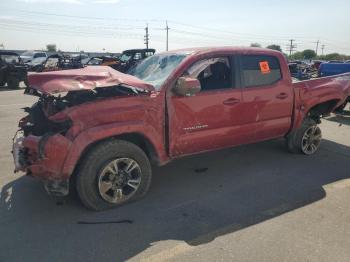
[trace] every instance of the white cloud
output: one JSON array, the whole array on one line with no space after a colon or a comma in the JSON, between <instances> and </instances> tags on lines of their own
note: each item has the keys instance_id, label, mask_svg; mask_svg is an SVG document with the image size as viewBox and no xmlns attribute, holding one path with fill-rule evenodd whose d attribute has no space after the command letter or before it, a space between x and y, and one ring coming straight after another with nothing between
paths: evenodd
<instances>
[{"instance_id":1,"label":"white cloud","mask_svg":"<svg viewBox=\"0 0 350 262\"><path fill-rule=\"evenodd\" d=\"M93 3L100 4L114 4L119 2L121 0L96 0L94 1L93 2Z\"/></svg>"}]
</instances>

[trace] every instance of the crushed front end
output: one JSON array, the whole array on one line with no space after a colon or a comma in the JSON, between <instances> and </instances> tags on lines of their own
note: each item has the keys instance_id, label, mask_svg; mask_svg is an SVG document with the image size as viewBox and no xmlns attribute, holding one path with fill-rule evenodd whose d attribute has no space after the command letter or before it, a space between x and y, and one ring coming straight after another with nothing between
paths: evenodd
<instances>
[{"instance_id":1,"label":"crushed front end","mask_svg":"<svg viewBox=\"0 0 350 262\"><path fill-rule=\"evenodd\" d=\"M19 129L13 139L13 147L12 152L15 165L15 172L22 171L28 175L42 179L44 182L46 190L51 194L60 196L68 194L69 179L66 175L62 174L63 165L72 143L70 139L66 137L66 133L71 126L71 121L62 113L57 112L58 108L57 104L58 100L51 97L42 96L32 107L23 109L29 114L21 119L19 125Z\"/></svg>"},{"instance_id":2,"label":"crushed front end","mask_svg":"<svg viewBox=\"0 0 350 262\"><path fill-rule=\"evenodd\" d=\"M13 139L13 148L12 152L15 164L15 172L22 171L28 175L42 179L45 183L45 187L50 194L57 195L68 195L69 181L73 167L68 171L64 171L67 163L67 157L74 148L73 144L77 136L87 128L97 125L105 120L95 120L93 115L84 118L85 113L83 108L85 104L91 104L101 100L100 107L103 113L103 101L117 97L132 97L148 93L155 90L153 86L135 77L118 72L109 67L99 66L101 67L88 67L80 69L56 71L43 73L32 73L28 75L29 87L25 89L25 94L37 96L39 100L32 106L23 109L28 114L19 121L19 129Z\"/></svg>"}]
</instances>

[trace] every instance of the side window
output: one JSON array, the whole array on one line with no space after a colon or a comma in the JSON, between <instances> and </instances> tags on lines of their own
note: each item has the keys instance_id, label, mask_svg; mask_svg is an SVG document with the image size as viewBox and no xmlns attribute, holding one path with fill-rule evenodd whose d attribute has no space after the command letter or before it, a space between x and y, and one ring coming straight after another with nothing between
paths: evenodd
<instances>
[{"instance_id":1,"label":"side window","mask_svg":"<svg viewBox=\"0 0 350 262\"><path fill-rule=\"evenodd\" d=\"M184 74L191 77L196 78L200 81L201 85L201 90L203 91L221 89L225 89L234 87L232 79L231 68L230 62L228 57L220 57L216 58L213 58L201 60L192 65Z\"/></svg>"},{"instance_id":2,"label":"side window","mask_svg":"<svg viewBox=\"0 0 350 262\"><path fill-rule=\"evenodd\" d=\"M135 53L134 56L134 60L138 60L142 59L142 54L140 53Z\"/></svg>"},{"instance_id":3,"label":"side window","mask_svg":"<svg viewBox=\"0 0 350 262\"><path fill-rule=\"evenodd\" d=\"M270 85L275 83L279 81L282 77L279 61L276 57L272 56L262 55L242 55L241 58L242 69L245 87L254 87Z\"/></svg>"}]
</instances>

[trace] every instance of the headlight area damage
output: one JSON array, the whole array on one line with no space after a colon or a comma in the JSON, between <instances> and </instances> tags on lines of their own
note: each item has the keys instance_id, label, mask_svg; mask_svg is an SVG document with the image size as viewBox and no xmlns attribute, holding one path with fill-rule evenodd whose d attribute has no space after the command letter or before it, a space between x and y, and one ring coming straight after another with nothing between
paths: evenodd
<instances>
[{"instance_id":1,"label":"headlight area damage","mask_svg":"<svg viewBox=\"0 0 350 262\"><path fill-rule=\"evenodd\" d=\"M19 129L13 139L13 148L12 152L15 164L15 172L22 171L29 175L42 179L49 194L61 196L68 194L69 182L69 178L71 174L63 174L62 170L68 154L73 144L74 138L68 131L74 127L74 122L69 118L68 110L91 101L109 98L117 96L126 96L135 95L152 91L152 86L134 77L123 74L114 70L109 67L88 67L81 69L42 73L35 73L28 75L29 87L25 90L25 94L33 95L39 98L37 102L31 107L23 108L27 115L19 121Z\"/></svg>"}]
</instances>

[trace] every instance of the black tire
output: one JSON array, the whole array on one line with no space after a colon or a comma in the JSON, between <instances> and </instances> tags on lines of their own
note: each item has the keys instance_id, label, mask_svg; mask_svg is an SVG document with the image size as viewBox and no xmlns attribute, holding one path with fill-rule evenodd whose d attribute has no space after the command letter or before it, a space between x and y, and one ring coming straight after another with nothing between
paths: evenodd
<instances>
[{"instance_id":1,"label":"black tire","mask_svg":"<svg viewBox=\"0 0 350 262\"><path fill-rule=\"evenodd\" d=\"M144 151L134 144L126 141L118 140L111 140L102 143L93 148L83 160L78 169L76 180L76 187L78 195L84 205L89 209L97 211L103 210L119 206L121 205L138 199L145 195L149 189L151 182L152 172L149 160ZM129 158L135 161L138 165L140 172L141 181L131 197L125 201L118 203L111 203L105 200L99 190L99 185L101 178L101 172L110 164L107 164L116 159L124 159Z\"/></svg>"},{"instance_id":2,"label":"black tire","mask_svg":"<svg viewBox=\"0 0 350 262\"><path fill-rule=\"evenodd\" d=\"M0 80L0 87L4 87L6 84L6 80Z\"/></svg>"},{"instance_id":3,"label":"black tire","mask_svg":"<svg viewBox=\"0 0 350 262\"><path fill-rule=\"evenodd\" d=\"M18 89L19 87L19 81L18 79L14 77L9 77L11 78L8 78L7 82L8 88L13 89Z\"/></svg>"},{"instance_id":4,"label":"black tire","mask_svg":"<svg viewBox=\"0 0 350 262\"><path fill-rule=\"evenodd\" d=\"M312 119L308 118L303 121L303 122L300 128L294 131L293 131L287 136L286 140L286 144L289 151L289 152L294 153L301 153L307 155L311 155L315 153L319 147L322 137L321 130L317 125L316 121ZM304 144L306 132L308 132L312 129L316 129L314 130L317 131L317 137L319 136L318 144L317 145L315 151L311 150L309 151L305 148Z\"/></svg>"}]
</instances>

